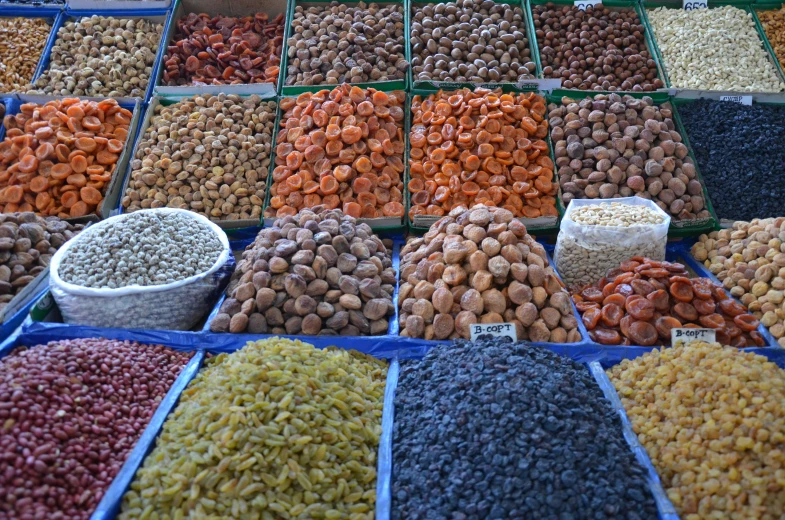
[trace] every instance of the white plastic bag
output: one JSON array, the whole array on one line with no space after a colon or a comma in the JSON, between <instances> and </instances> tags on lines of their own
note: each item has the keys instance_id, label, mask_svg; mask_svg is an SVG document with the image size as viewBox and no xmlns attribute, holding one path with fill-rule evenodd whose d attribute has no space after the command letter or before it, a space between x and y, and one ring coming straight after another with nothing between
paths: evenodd
<instances>
[{"instance_id":1,"label":"white plastic bag","mask_svg":"<svg viewBox=\"0 0 785 520\"><path fill-rule=\"evenodd\" d=\"M554 261L557 270L567 286L591 284L603 277L611 269L619 267L620 263L634 256L642 256L658 260L664 260L670 216L652 201L638 197L628 197L611 199L574 199L570 203L561 222L554 254ZM630 206L645 206L664 218L660 224L645 224L626 226L615 226L580 224L572 220L571 216L579 207L594 206L605 204L622 204Z\"/></svg>"},{"instance_id":2,"label":"white plastic bag","mask_svg":"<svg viewBox=\"0 0 785 520\"><path fill-rule=\"evenodd\" d=\"M161 214L179 212L201 221L215 231L224 249L209 271L169 284L149 286L132 285L116 289L83 287L66 282L59 276L59 269L64 256L77 241L86 240L95 232L130 217L133 213L115 216L91 226L61 247L52 258L50 265L50 289L66 323L99 327L171 330L189 330L211 310L227 285L235 266L235 261L225 232L205 217L189 211L171 208L160 208L151 210Z\"/></svg>"}]
</instances>

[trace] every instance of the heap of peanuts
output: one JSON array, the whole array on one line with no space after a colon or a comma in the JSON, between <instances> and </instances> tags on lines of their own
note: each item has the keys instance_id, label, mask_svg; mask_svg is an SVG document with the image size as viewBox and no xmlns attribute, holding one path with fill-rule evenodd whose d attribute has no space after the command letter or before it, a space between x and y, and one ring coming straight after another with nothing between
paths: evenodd
<instances>
[{"instance_id":1,"label":"heap of peanuts","mask_svg":"<svg viewBox=\"0 0 785 520\"><path fill-rule=\"evenodd\" d=\"M549 148L545 139L548 133L545 99L533 93L503 94L500 89L492 90L479 88L474 91L467 89L448 92L440 91L425 98L414 96L412 103L411 151L409 191L411 195L410 219L420 215L443 216L456 207L470 208L479 205L503 207L517 217L559 216L556 205L558 186L554 181L554 166L549 156Z\"/></svg>"},{"instance_id":2,"label":"heap of peanuts","mask_svg":"<svg viewBox=\"0 0 785 520\"><path fill-rule=\"evenodd\" d=\"M334 89L302 94L296 98L281 98L281 129L278 134L270 202L265 212L266 217L294 216L301 208L313 208L322 204L326 209L341 208L344 214L356 218L402 217L404 213L402 189L404 139L403 132L405 92L399 91L387 93L370 88L366 90L344 84Z\"/></svg>"},{"instance_id":3,"label":"heap of peanuts","mask_svg":"<svg viewBox=\"0 0 785 520\"><path fill-rule=\"evenodd\" d=\"M4 124L8 134L0 146L0 212L4 213L33 211L43 216L80 217L96 212L103 200L106 189L112 178L129 132L132 113L118 105L115 99L107 99L99 102L74 98L52 100L44 105L29 103L22 104L18 114L5 116Z\"/></svg>"}]
</instances>

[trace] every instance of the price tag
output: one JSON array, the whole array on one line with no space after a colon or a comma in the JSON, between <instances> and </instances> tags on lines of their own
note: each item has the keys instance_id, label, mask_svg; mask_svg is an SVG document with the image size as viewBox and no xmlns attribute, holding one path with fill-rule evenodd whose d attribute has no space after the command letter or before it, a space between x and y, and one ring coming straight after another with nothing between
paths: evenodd
<instances>
[{"instance_id":1,"label":"price tag","mask_svg":"<svg viewBox=\"0 0 785 520\"><path fill-rule=\"evenodd\" d=\"M736 103L748 106L751 106L753 100L752 96L744 96L729 95L725 96L720 96L720 101L727 101Z\"/></svg>"},{"instance_id":2,"label":"price tag","mask_svg":"<svg viewBox=\"0 0 785 520\"><path fill-rule=\"evenodd\" d=\"M485 334L489 334L494 337L509 337L515 342L517 341L516 326L511 323L493 323L491 324L473 324L470 326L471 340L472 342L476 341L478 336Z\"/></svg>"},{"instance_id":3,"label":"price tag","mask_svg":"<svg viewBox=\"0 0 785 520\"><path fill-rule=\"evenodd\" d=\"M683 9L686 10L707 9L708 5L707 0L683 0Z\"/></svg>"},{"instance_id":4,"label":"price tag","mask_svg":"<svg viewBox=\"0 0 785 520\"><path fill-rule=\"evenodd\" d=\"M671 331L671 342L672 346L676 346L677 342L684 342L684 343L695 340L706 341L704 342L712 343L716 342L716 335L714 329L704 328L673 328Z\"/></svg>"},{"instance_id":5,"label":"price tag","mask_svg":"<svg viewBox=\"0 0 785 520\"><path fill-rule=\"evenodd\" d=\"M576 0L573 5L579 9L585 11L587 7L593 7L599 4L602 4L602 0Z\"/></svg>"}]
</instances>

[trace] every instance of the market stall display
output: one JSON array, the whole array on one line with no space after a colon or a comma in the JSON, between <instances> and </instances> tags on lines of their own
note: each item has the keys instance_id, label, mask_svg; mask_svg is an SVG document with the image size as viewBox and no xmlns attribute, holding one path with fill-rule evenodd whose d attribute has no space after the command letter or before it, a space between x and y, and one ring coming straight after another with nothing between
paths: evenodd
<instances>
[{"instance_id":1,"label":"market stall display","mask_svg":"<svg viewBox=\"0 0 785 520\"><path fill-rule=\"evenodd\" d=\"M785 247L783 243L785 236L785 218L755 220L749 222L736 222L732 228L713 232L708 235L701 235L698 242L692 246L691 253L695 259L701 262L716 276L731 295L739 299L755 317L759 319L781 346L785 348L785 258Z\"/></svg>"},{"instance_id":2,"label":"market stall display","mask_svg":"<svg viewBox=\"0 0 785 520\"><path fill-rule=\"evenodd\" d=\"M525 226L506 209L479 205L469 211L456 211L436 222L424 237L410 240L401 251L400 280L398 299L401 336L439 340L470 337L470 325L477 323L514 323L518 339L536 342L571 343L581 340L568 292L549 263L545 249L528 234Z\"/></svg>"},{"instance_id":3,"label":"market stall display","mask_svg":"<svg viewBox=\"0 0 785 520\"><path fill-rule=\"evenodd\" d=\"M574 4L565 5L550 3L531 6L532 18L538 45L543 77L563 79L562 87L584 90L622 91L653 91L665 86L658 74L657 64L645 38L646 29L634 5L609 7L602 4L590 5L584 8Z\"/></svg>"},{"instance_id":4,"label":"market stall display","mask_svg":"<svg viewBox=\"0 0 785 520\"><path fill-rule=\"evenodd\" d=\"M234 268L234 261L225 233L204 217L179 209L161 208L116 216L92 226L59 250L51 260L51 290L66 323L101 327L176 330L187 330L196 324L212 307Z\"/></svg>"},{"instance_id":5,"label":"market stall display","mask_svg":"<svg viewBox=\"0 0 785 520\"><path fill-rule=\"evenodd\" d=\"M738 7L733 5L720 5L705 9L690 10L678 8L660 7L647 9L647 15L670 82L669 86L683 89L763 92L780 92L785 90L785 85L763 43L748 9L743 4Z\"/></svg>"},{"instance_id":6,"label":"market stall display","mask_svg":"<svg viewBox=\"0 0 785 520\"><path fill-rule=\"evenodd\" d=\"M270 21L268 14L260 12L252 16L238 17L220 16L212 17L204 13L190 13L176 22L176 31L164 57L163 66L162 85L174 86L270 83L277 83L283 46L284 16L280 14Z\"/></svg>"},{"instance_id":7,"label":"market stall display","mask_svg":"<svg viewBox=\"0 0 785 520\"><path fill-rule=\"evenodd\" d=\"M678 103L679 114L716 213L719 219L748 221L757 218L777 217L784 213L785 186L772 175L780 169L785 160L785 149L782 145L782 140L785 135L785 104L754 103L750 106L730 102L704 99Z\"/></svg>"},{"instance_id":8,"label":"market stall display","mask_svg":"<svg viewBox=\"0 0 785 520\"><path fill-rule=\"evenodd\" d=\"M301 94L295 98L285 97L280 100L280 127L276 139L276 155L269 204L265 211L265 217L281 217L295 215L299 210L322 205L328 209L340 208L347 215L357 218L403 217L404 211L403 201L404 147L404 109L405 93L401 91L386 93L372 88L364 89L344 84L333 89Z\"/></svg>"},{"instance_id":9,"label":"market stall display","mask_svg":"<svg viewBox=\"0 0 785 520\"><path fill-rule=\"evenodd\" d=\"M404 54L404 3L381 4L361 2L349 5L337 1L310 3L305 6L296 1L291 23L292 31L287 43L288 61L284 85L289 86L335 85L345 83L353 84L403 80L409 65Z\"/></svg>"},{"instance_id":10,"label":"market stall display","mask_svg":"<svg viewBox=\"0 0 785 520\"><path fill-rule=\"evenodd\" d=\"M412 77L415 82L422 81L488 83L508 82L513 83L520 79L531 79L535 77L536 65L532 57L525 15L520 7L506 3L477 0L460 0L453 2L423 4L411 2L411 29Z\"/></svg>"},{"instance_id":11,"label":"market stall display","mask_svg":"<svg viewBox=\"0 0 785 520\"><path fill-rule=\"evenodd\" d=\"M99 102L76 98L62 98L49 101L44 104L23 103L16 114L7 114L4 119L5 138L0 145L0 213L33 212L41 215L65 218L81 217L102 212L107 191L115 176L120 159L132 129L133 112L121 106L113 99L105 99Z\"/></svg>"},{"instance_id":12,"label":"market stall display","mask_svg":"<svg viewBox=\"0 0 785 520\"><path fill-rule=\"evenodd\" d=\"M158 23L142 18L117 18L110 16L93 15L67 20L58 30L58 36L51 53L46 71L34 81L31 92L49 95L117 97L132 97L145 98L148 86L153 74L164 27L164 23Z\"/></svg>"},{"instance_id":13,"label":"market stall display","mask_svg":"<svg viewBox=\"0 0 785 520\"><path fill-rule=\"evenodd\" d=\"M653 351L633 360L625 360L606 371L614 384L635 432L651 458L672 503L684 518L776 519L785 511L785 491L781 483L785 438L785 371L763 356L719 345L695 341L685 345Z\"/></svg>"},{"instance_id":14,"label":"market stall display","mask_svg":"<svg viewBox=\"0 0 785 520\"><path fill-rule=\"evenodd\" d=\"M640 196L652 200L676 222L710 218L701 182L697 177L696 167L673 120L673 112L669 103L656 104L650 96L636 97L613 94L574 99L566 96L547 106L557 171L565 205L574 199Z\"/></svg>"},{"instance_id":15,"label":"market stall display","mask_svg":"<svg viewBox=\"0 0 785 520\"><path fill-rule=\"evenodd\" d=\"M422 360L402 362L395 398L393 445L392 508L390 517L394 520L416 518L574 518L577 511L605 511L604 518L650 519L659 517L645 470L638 462L622 434L621 422L587 367L539 347L488 339L473 343L461 341L431 349Z\"/></svg>"},{"instance_id":16,"label":"market stall display","mask_svg":"<svg viewBox=\"0 0 785 520\"><path fill-rule=\"evenodd\" d=\"M236 352L211 357L182 395L175 411L168 418L152 452L146 458L123 501L119 519L138 518L149 510L176 517L209 516L238 518L248 515L275 517L283 513L294 518L347 518L359 520L373 518L376 495L376 461L388 363L344 349L318 349L309 344L277 338L261 341L251 342Z\"/></svg>"},{"instance_id":17,"label":"market stall display","mask_svg":"<svg viewBox=\"0 0 785 520\"><path fill-rule=\"evenodd\" d=\"M714 328L717 340L723 344L738 347L765 346L765 338L756 330L760 323L743 305L728 295L722 286L707 278L690 278L684 264L634 257L612 270L594 284L573 291L573 299L592 340L603 345L635 345L645 346L670 344L672 328Z\"/></svg>"},{"instance_id":18,"label":"market stall display","mask_svg":"<svg viewBox=\"0 0 785 520\"><path fill-rule=\"evenodd\" d=\"M0 483L0 517L22 519L66 517L76 519L88 519L144 430L162 399L190 358L190 354L162 346L104 339L75 339L16 349L0 361L0 401L11 406L0 407L0 447L4 470Z\"/></svg>"},{"instance_id":19,"label":"market stall display","mask_svg":"<svg viewBox=\"0 0 785 520\"><path fill-rule=\"evenodd\" d=\"M342 335L346 336L385 335L395 310L392 298L396 282L396 273L392 266L392 243L378 238L367 224L361 223L337 210L328 210L318 207L313 210L303 210L297 215L277 219L272 227L263 229L252 244L247 247L227 289L227 298L210 324L210 331L219 332L266 334Z\"/></svg>"},{"instance_id":20,"label":"market stall display","mask_svg":"<svg viewBox=\"0 0 785 520\"><path fill-rule=\"evenodd\" d=\"M52 29L44 18L31 18L15 17L13 18L0 18L0 61L3 65L0 75L0 93L22 92L28 90Z\"/></svg>"},{"instance_id":21,"label":"market stall display","mask_svg":"<svg viewBox=\"0 0 785 520\"><path fill-rule=\"evenodd\" d=\"M165 100L158 100L148 126L136 145L135 154L130 166L130 175L121 204L125 211L132 212L142 209L168 207L194 211L218 222L251 220L257 223L261 220L270 165L277 104L274 100L262 100L257 94L246 97L223 93L215 95L202 94L184 98L172 104L165 104Z\"/></svg>"},{"instance_id":22,"label":"market stall display","mask_svg":"<svg viewBox=\"0 0 785 520\"><path fill-rule=\"evenodd\" d=\"M766 37L782 69L785 69L785 5L780 4L780 8L766 9L756 9L755 13L760 21Z\"/></svg>"}]
</instances>

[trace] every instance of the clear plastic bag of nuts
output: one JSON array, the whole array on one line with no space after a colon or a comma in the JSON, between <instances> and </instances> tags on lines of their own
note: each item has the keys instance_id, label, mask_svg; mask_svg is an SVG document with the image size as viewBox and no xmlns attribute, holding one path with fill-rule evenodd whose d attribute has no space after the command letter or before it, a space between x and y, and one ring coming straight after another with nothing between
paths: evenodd
<instances>
[{"instance_id":1,"label":"clear plastic bag of nuts","mask_svg":"<svg viewBox=\"0 0 785 520\"><path fill-rule=\"evenodd\" d=\"M567 287L591 284L603 277L608 270L635 256L647 257L656 260L664 260L670 219L669 215L651 201L640 197L627 197L608 199L574 199L568 206L561 223L554 254L554 264Z\"/></svg>"}]
</instances>

